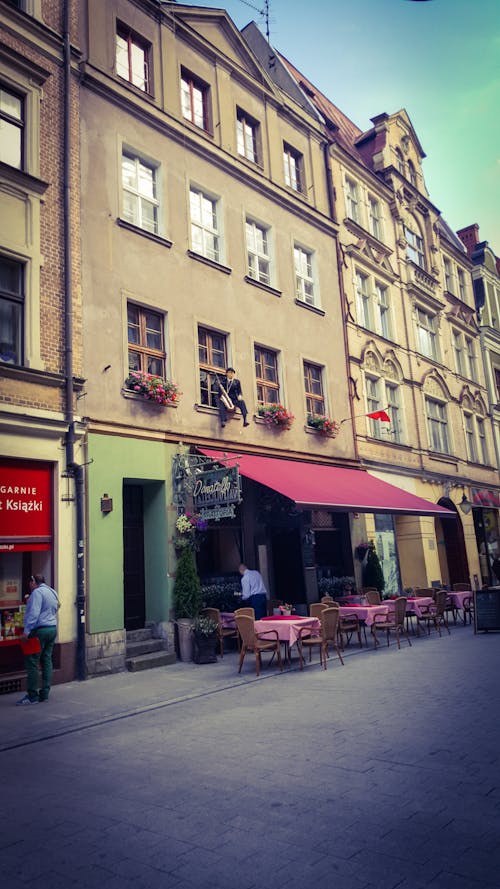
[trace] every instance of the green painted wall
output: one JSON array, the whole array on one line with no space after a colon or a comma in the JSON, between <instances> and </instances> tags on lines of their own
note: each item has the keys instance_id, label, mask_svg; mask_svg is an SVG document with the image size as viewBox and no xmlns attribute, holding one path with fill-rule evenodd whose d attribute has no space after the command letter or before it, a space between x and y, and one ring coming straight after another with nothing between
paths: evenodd
<instances>
[{"instance_id":1,"label":"green painted wall","mask_svg":"<svg viewBox=\"0 0 500 889\"><path fill-rule=\"evenodd\" d=\"M123 585L123 518L122 501L123 481L141 484L144 492L144 533L145 555L146 621L168 620L170 605L170 591L167 537L167 517L171 494L170 471L172 457L176 450L175 446L163 443L104 435L90 434L88 441L88 458L90 462L87 471L88 498L87 607L87 628L90 633L104 632L123 628L124 620ZM113 499L113 511L108 514L101 513L100 502L104 493Z\"/></svg>"}]
</instances>

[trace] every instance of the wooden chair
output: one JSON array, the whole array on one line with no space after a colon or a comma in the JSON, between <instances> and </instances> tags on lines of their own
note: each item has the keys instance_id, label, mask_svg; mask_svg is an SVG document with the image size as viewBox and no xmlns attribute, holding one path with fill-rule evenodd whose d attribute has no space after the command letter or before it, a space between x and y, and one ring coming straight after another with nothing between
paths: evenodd
<instances>
[{"instance_id":1,"label":"wooden chair","mask_svg":"<svg viewBox=\"0 0 500 889\"><path fill-rule=\"evenodd\" d=\"M243 607L238 609L234 611L235 616L235 620L237 615L242 615L240 614L251 616L254 621L255 621L255 612L253 607Z\"/></svg>"},{"instance_id":2,"label":"wooden chair","mask_svg":"<svg viewBox=\"0 0 500 889\"><path fill-rule=\"evenodd\" d=\"M375 588L363 588L363 594L366 598L369 605L381 605L381 599L380 592Z\"/></svg>"},{"instance_id":3,"label":"wooden chair","mask_svg":"<svg viewBox=\"0 0 500 889\"><path fill-rule=\"evenodd\" d=\"M436 588L432 587L433 588L415 588L414 592L414 596L419 597L432 597L435 601L436 592L437 592Z\"/></svg>"},{"instance_id":4,"label":"wooden chair","mask_svg":"<svg viewBox=\"0 0 500 889\"><path fill-rule=\"evenodd\" d=\"M469 581L468 583L456 583L452 584L452 590L458 592L462 592L466 591L471 590L471 586Z\"/></svg>"},{"instance_id":5,"label":"wooden chair","mask_svg":"<svg viewBox=\"0 0 500 889\"><path fill-rule=\"evenodd\" d=\"M406 611L407 597L398 597L394 602L394 613L387 615L376 615L373 623L371 627L371 632L374 639L374 647L377 648L380 643L377 637L377 632L382 631L386 633L388 647L390 643L390 635L392 631L395 635L399 650L400 648L400 636L403 635L407 640L411 648L411 643L405 622L406 618Z\"/></svg>"},{"instance_id":6,"label":"wooden chair","mask_svg":"<svg viewBox=\"0 0 500 889\"><path fill-rule=\"evenodd\" d=\"M421 609L421 613L416 615L417 619L417 630L421 624L427 626L428 634L430 636L430 629L432 624L441 637L441 626L444 626L450 635L446 612L446 604L447 592L439 589L436 593L435 602L431 605L425 606Z\"/></svg>"},{"instance_id":7,"label":"wooden chair","mask_svg":"<svg viewBox=\"0 0 500 889\"><path fill-rule=\"evenodd\" d=\"M463 606L464 624L470 623L471 625L474 621L475 612L474 603L474 596L472 595L463 599Z\"/></svg>"},{"instance_id":8,"label":"wooden chair","mask_svg":"<svg viewBox=\"0 0 500 889\"><path fill-rule=\"evenodd\" d=\"M309 607L309 613L310 617L314 617L320 619L322 611L328 606L328 603L318 602L316 603L311 603Z\"/></svg>"},{"instance_id":9,"label":"wooden chair","mask_svg":"<svg viewBox=\"0 0 500 889\"><path fill-rule=\"evenodd\" d=\"M352 638L355 634L358 640L359 646L362 647L361 627L363 626L366 642L366 631L357 614L353 614L342 616L339 613L338 634L341 648L345 649L344 640L344 633L346 638L346 643L348 646Z\"/></svg>"},{"instance_id":10,"label":"wooden chair","mask_svg":"<svg viewBox=\"0 0 500 889\"><path fill-rule=\"evenodd\" d=\"M333 605L336 604L334 599L330 596L326 595L321 598L321 603L329 605Z\"/></svg>"},{"instance_id":11,"label":"wooden chair","mask_svg":"<svg viewBox=\"0 0 500 889\"><path fill-rule=\"evenodd\" d=\"M320 636L311 636L311 628L301 628L298 640L298 647L300 663L300 669L303 670L303 647L309 648L310 656L309 660L311 661L312 649L315 645L320 647L320 658L323 669L327 669L328 648L330 644L335 650L343 666L344 663L337 641L338 632L339 610L338 606L326 607L321 613L320 619L321 625Z\"/></svg>"},{"instance_id":12,"label":"wooden chair","mask_svg":"<svg viewBox=\"0 0 500 889\"><path fill-rule=\"evenodd\" d=\"M267 615L272 617L274 610L283 605L283 600L279 599L269 599L267 602Z\"/></svg>"},{"instance_id":13,"label":"wooden chair","mask_svg":"<svg viewBox=\"0 0 500 889\"><path fill-rule=\"evenodd\" d=\"M220 610L216 608L209 607L202 609L201 614L217 622L218 628L217 634L219 650L222 659L224 655L224 639L228 638L232 638L236 639L239 651L240 649L240 637L236 627L224 627L221 618Z\"/></svg>"},{"instance_id":14,"label":"wooden chair","mask_svg":"<svg viewBox=\"0 0 500 889\"><path fill-rule=\"evenodd\" d=\"M241 608L235 614L235 619L241 639L241 647L239 659L239 667L238 672L241 673L243 662L247 652L253 652L255 655L256 669L256 675L259 676L261 667L261 656L262 652L272 652L273 656L277 653L278 664L281 671L283 669L279 636L276 630L270 629L258 634L255 631L255 622L252 616L247 614L241 614ZM272 636L273 638L263 638L266 636Z\"/></svg>"}]
</instances>

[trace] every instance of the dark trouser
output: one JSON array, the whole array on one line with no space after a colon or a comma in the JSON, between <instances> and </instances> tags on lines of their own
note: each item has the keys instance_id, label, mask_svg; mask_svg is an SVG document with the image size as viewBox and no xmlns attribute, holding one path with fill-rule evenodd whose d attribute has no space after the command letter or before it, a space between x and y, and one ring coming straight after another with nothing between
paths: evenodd
<instances>
[{"instance_id":1,"label":"dark trouser","mask_svg":"<svg viewBox=\"0 0 500 889\"><path fill-rule=\"evenodd\" d=\"M25 667L27 675L27 693L30 699L44 701L48 698L51 686L52 664L52 654L57 632L56 626L38 627L30 633L30 638L36 637L40 640L41 651L35 654L25 656ZM42 678L42 683L40 693L38 690L38 680L39 666L41 666Z\"/></svg>"},{"instance_id":2,"label":"dark trouser","mask_svg":"<svg viewBox=\"0 0 500 889\"><path fill-rule=\"evenodd\" d=\"M258 620L267 615L267 597L263 594L256 594L244 599L241 602L242 607L254 607L255 619Z\"/></svg>"},{"instance_id":3,"label":"dark trouser","mask_svg":"<svg viewBox=\"0 0 500 889\"><path fill-rule=\"evenodd\" d=\"M225 424L227 421L227 416L228 412L225 406L219 398L218 405L219 419L221 424ZM240 410L244 421L245 421L248 413L246 405L244 400L237 400L235 404ZM233 414L232 410L230 413Z\"/></svg>"}]
</instances>

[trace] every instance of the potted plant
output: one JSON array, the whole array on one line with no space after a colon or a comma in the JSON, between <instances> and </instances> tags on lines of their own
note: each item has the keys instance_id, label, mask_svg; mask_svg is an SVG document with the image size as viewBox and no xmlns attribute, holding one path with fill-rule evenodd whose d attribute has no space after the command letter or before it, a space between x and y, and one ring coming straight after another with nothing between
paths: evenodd
<instances>
[{"instance_id":1,"label":"potted plant","mask_svg":"<svg viewBox=\"0 0 500 889\"><path fill-rule=\"evenodd\" d=\"M159 376L139 371L131 371L124 384L127 389L138 394L148 401L152 401L161 405L176 405L179 401L181 393L178 387L173 381L164 379Z\"/></svg>"},{"instance_id":2,"label":"potted plant","mask_svg":"<svg viewBox=\"0 0 500 889\"><path fill-rule=\"evenodd\" d=\"M175 617L178 630L180 660L185 661L192 660L193 650L193 640L192 635L193 623L201 607L201 587L195 564L194 552L192 547L184 547L178 560L173 593Z\"/></svg>"},{"instance_id":3,"label":"potted plant","mask_svg":"<svg viewBox=\"0 0 500 889\"><path fill-rule=\"evenodd\" d=\"M263 418L265 424L271 427L286 431L290 429L295 418L293 414L286 409L282 404L269 404L267 405L260 405L258 408L258 416Z\"/></svg>"},{"instance_id":4,"label":"potted plant","mask_svg":"<svg viewBox=\"0 0 500 889\"><path fill-rule=\"evenodd\" d=\"M307 425L316 430L318 434L335 438L338 434L341 428L339 422L331 418L324 415L313 415L309 414L307 418Z\"/></svg>"},{"instance_id":5,"label":"potted plant","mask_svg":"<svg viewBox=\"0 0 500 889\"><path fill-rule=\"evenodd\" d=\"M202 615L198 615L193 622L194 660L196 664L202 664L213 663L217 661L217 657L216 650L218 634L218 625L216 621L209 617Z\"/></svg>"},{"instance_id":6,"label":"potted plant","mask_svg":"<svg viewBox=\"0 0 500 889\"><path fill-rule=\"evenodd\" d=\"M366 587L374 587L382 594L385 587L385 580L379 558L376 551L374 542L370 541L366 556L366 560L363 566L363 585Z\"/></svg>"}]
</instances>

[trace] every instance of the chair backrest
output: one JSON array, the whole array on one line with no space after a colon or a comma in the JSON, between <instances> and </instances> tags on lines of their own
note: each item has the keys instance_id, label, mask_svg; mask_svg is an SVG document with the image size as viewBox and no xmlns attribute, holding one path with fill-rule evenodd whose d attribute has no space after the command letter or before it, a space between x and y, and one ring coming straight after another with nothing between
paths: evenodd
<instances>
[{"instance_id":1,"label":"chair backrest","mask_svg":"<svg viewBox=\"0 0 500 889\"><path fill-rule=\"evenodd\" d=\"M207 607L202 609L200 613L204 616L213 620L218 623L219 629L221 626L221 621L220 610L216 608L211 607Z\"/></svg>"},{"instance_id":2,"label":"chair backrest","mask_svg":"<svg viewBox=\"0 0 500 889\"><path fill-rule=\"evenodd\" d=\"M328 604L323 602L316 602L309 605L309 611L310 617L314 617L319 619L323 610L328 607Z\"/></svg>"},{"instance_id":3,"label":"chair backrest","mask_svg":"<svg viewBox=\"0 0 500 889\"><path fill-rule=\"evenodd\" d=\"M416 588L414 591L414 595L418 597L431 597L435 600L437 590L434 588Z\"/></svg>"},{"instance_id":4,"label":"chair backrest","mask_svg":"<svg viewBox=\"0 0 500 889\"><path fill-rule=\"evenodd\" d=\"M254 617L249 614L243 614L241 608L237 611L235 611L235 620L238 631L245 647L250 648L254 645L255 639L255 634ZM245 609L249 611L254 609Z\"/></svg>"},{"instance_id":5,"label":"chair backrest","mask_svg":"<svg viewBox=\"0 0 500 889\"><path fill-rule=\"evenodd\" d=\"M235 613L235 620L237 615L243 615L250 616L254 621L255 619L255 611L253 607L242 607L242 608L235 610L234 615Z\"/></svg>"},{"instance_id":6,"label":"chair backrest","mask_svg":"<svg viewBox=\"0 0 500 889\"><path fill-rule=\"evenodd\" d=\"M338 605L334 605L333 607L328 607L323 610L321 614L321 631L323 640L330 640L336 642L340 610Z\"/></svg>"},{"instance_id":7,"label":"chair backrest","mask_svg":"<svg viewBox=\"0 0 500 889\"><path fill-rule=\"evenodd\" d=\"M267 612L268 616L272 616L275 608L277 609L278 607L283 605L283 600L279 599L269 599L267 602Z\"/></svg>"},{"instance_id":8,"label":"chair backrest","mask_svg":"<svg viewBox=\"0 0 500 889\"><path fill-rule=\"evenodd\" d=\"M435 596L436 613L439 615L443 615L445 611L447 598L447 592L444 590L437 590Z\"/></svg>"},{"instance_id":9,"label":"chair backrest","mask_svg":"<svg viewBox=\"0 0 500 889\"><path fill-rule=\"evenodd\" d=\"M334 599L330 596L326 595L321 598L321 603L329 605L335 604Z\"/></svg>"},{"instance_id":10,"label":"chair backrest","mask_svg":"<svg viewBox=\"0 0 500 889\"><path fill-rule=\"evenodd\" d=\"M404 628L404 624L406 615L406 611L407 597L398 597L394 603L394 621L397 626Z\"/></svg>"},{"instance_id":11,"label":"chair backrest","mask_svg":"<svg viewBox=\"0 0 500 889\"><path fill-rule=\"evenodd\" d=\"M379 591L376 589L367 588L364 592L364 594L366 597L368 604L373 605L381 605L381 597Z\"/></svg>"},{"instance_id":12,"label":"chair backrest","mask_svg":"<svg viewBox=\"0 0 500 889\"><path fill-rule=\"evenodd\" d=\"M453 591L467 591L471 590L471 586L470 583L454 583L452 586Z\"/></svg>"}]
</instances>

